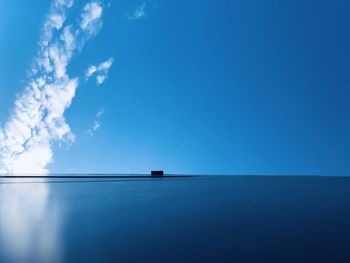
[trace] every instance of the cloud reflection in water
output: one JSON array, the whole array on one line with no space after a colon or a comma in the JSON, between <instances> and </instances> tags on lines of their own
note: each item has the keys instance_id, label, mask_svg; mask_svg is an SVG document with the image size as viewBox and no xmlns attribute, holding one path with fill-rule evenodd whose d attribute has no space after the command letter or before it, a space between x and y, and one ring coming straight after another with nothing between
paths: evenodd
<instances>
[{"instance_id":1,"label":"cloud reflection in water","mask_svg":"<svg viewBox=\"0 0 350 263\"><path fill-rule=\"evenodd\" d=\"M2 234L0 237L1 246L4 251L0 252L9 262L61 262L60 253L61 248L59 239L61 220L61 215L58 207L53 200L50 200L50 189L49 185L43 181L37 181L34 183L17 183L13 180L0 182L0 230Z\"/></svg>"}]
</instances>

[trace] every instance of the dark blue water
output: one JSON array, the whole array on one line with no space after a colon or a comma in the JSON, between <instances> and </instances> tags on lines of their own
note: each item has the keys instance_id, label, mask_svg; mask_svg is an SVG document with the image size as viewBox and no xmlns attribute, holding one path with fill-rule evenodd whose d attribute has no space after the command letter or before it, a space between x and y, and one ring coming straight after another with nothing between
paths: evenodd
<instances>
[{"instance_id":1,"label":"dark blue water","mask_svg":"<svg viewBox=\"0 0 350 263\"><path fill-rule=\"evenodd\" d=\"M0 184L0 262L201 262L350 262L350 178L328 177L200 177L184 179L167 179L80 180L1 179Z\"/></svg>"}]
</instances>

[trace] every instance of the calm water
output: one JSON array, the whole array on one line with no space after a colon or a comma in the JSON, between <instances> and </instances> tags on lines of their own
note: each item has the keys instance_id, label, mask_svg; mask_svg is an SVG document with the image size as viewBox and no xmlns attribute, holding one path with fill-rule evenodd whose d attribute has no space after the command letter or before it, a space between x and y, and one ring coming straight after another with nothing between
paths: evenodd
<instances>
[{"instance_id":1,"label":"calm water","mask_svg":"<svg viewBox=\"0 0 350 263\"><path fill-rule=\"evenodd\" d=\"M350 178L312 177L217 177L213 176L183 179L166 179L80 180L0 179L0 262L206 262L350 262Z\"/></svg>"}]
</instances>

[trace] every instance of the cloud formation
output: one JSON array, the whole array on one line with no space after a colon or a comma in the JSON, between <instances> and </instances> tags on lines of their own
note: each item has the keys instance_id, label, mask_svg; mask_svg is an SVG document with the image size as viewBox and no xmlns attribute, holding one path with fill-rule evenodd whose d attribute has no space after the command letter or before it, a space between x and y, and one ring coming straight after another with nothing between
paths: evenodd
<instances>
[{"instance_id":1,"label":"cloud formation","mask_svg":"<svg viewBox=\"0 0 350 263\"><path fill-rule=\"evenodd\" d=\"M86 131L91 135L89 136L94 136L96 132L100 127L101 125L100 118L104 113L104 108L102 108L96 113L96 117L93 124L91 128Z\"/></svg>"},{"instance_id":2,"label":"cloud formation","mask_svg":"<svg viewBox=\"0 0 350 263\"><path fill-rule=\"evenodd\" d=\"M129 15L126 17L130 20L138 20L143 19L146 15L146 10L145 12L146 7L146 3L144 2L139 6L138 6L134 12L130 15Z\"/></svg>"},{"instance_id":3,"label":"cloud formation","mask_svg":"<svg viewBox=\"0 0 350 263\"><path fill-rule=\"evenodd\" d=\"M103 9L100 3L98 2L93 2L86 4L84 8L84 11L81 16L81 23L80 25L82 29L90 34L94 34L98 32L102 25L102 20L100 19L102 15Z\"/></svg>"},{"instance_id":4,"label":"cloud formation","mask_svg":"<svg viewBox=\"0 0 350 263\"><path fill-rule=\"evenodd\" d=\"M67 73L67 67L74 55L82 50L86 41L97 33L103 24L101 19L103 11L102 5L97 1L92 1L84 6L79 23L65 26L67 12L73 5L73 0L54 0L49 13L43 25L43 30L39 42L39 50L30 71L30 75L24 90L15 101L15 105L8 120L0 130L0 173L47 173L47 166L53 159L52 146L54 142L74 142L74 136L64 117L64 112L72 103L79 81L77 77L71 78Z\"/></svg>"},{"instance_id":5,"label":"cloud formation","mask_svg":"<svg viewBox=\"0 0 350 263\"><path fill-rule=\"evenodd\" d=\"M103 62L96 66L94 65L90 65L87 70L85 75L87 80L91 77L94 76L95 76L97 85L101 85L108 77L108 73L110 68L112 65L114 60L113 58L109 58L109 59Z\"/></svg>"}]
</instances>

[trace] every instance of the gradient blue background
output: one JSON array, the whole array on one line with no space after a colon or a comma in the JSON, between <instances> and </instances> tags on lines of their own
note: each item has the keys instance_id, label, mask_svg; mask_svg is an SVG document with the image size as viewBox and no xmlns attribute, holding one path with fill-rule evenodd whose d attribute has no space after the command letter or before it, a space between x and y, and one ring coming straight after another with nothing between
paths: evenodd
<instances>
[{"instance_id":1,"label":"gradient blue background","mask_svg":"<svg viewBox=\"0 0 350 263\"><path fill-rule=\"evenodd\" d=\"M103 2L111 7L105 9L103 29L72 62L69 69L69 75L82 77L88 65L99 63L111 56L115 58L108 80L98 88L93 81L82 81L72 105L65 115L76 137L75 143L68 148L55 147L54 163L49 166L50 172L112 172L145 173L152 169L163 169L169 173L244 174L303 174L350 175L350 73L350 1L296 0L291 1L251 0L240 1L228 0L187 1L146 0L146 15L144 19L131 21L125 18L143 1L117 1ZM9 115L17 93L23 89L28 68L35 54L40 33L40 26L50 6L50 1L2 0L0 4L0 120L3 124ZM101 117L101 127L92 138L86 131L93 123L96 113L102 106L106 112ZM77 13L84 2L78 0L72 14Z\"/></svg>"}]
</instances>

